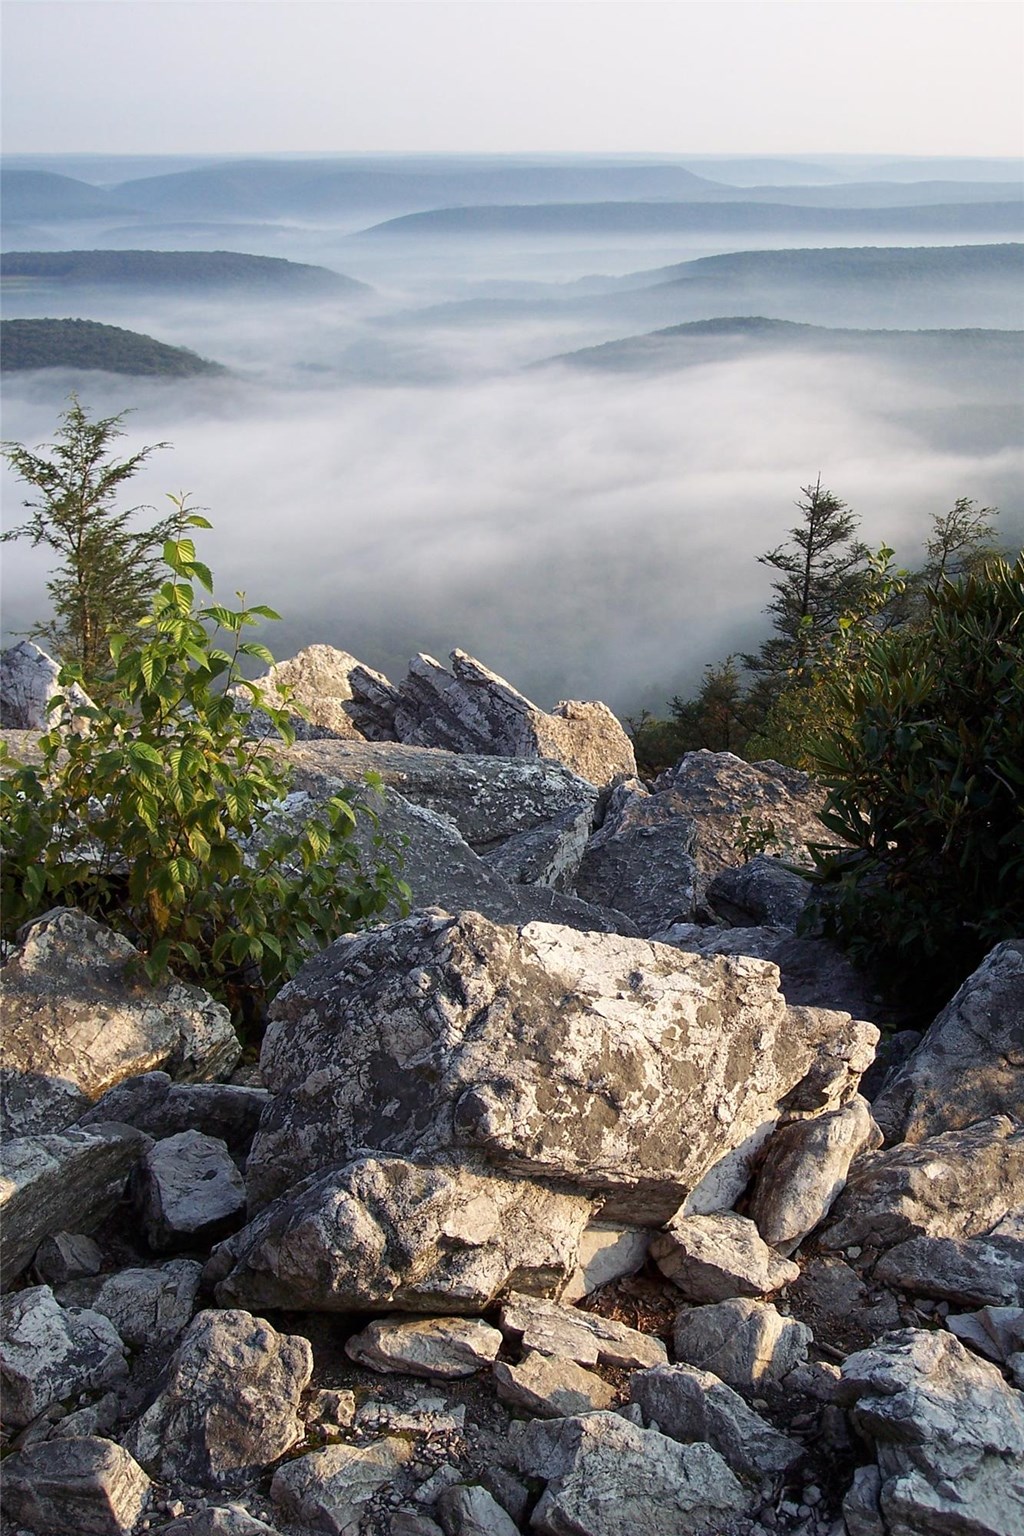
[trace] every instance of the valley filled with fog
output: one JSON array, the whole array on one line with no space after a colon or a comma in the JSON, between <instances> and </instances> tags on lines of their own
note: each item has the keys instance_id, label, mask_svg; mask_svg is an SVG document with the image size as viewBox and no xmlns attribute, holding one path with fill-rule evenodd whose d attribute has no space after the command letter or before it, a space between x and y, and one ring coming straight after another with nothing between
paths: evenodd
<instances>
[{"instance_id":1,"label":"valley filled with fog","mask_svg":"<svg viewBox=\"0 0 1024 1536\"><path fill-rule=\"evenodd\" d=\"M560 698L600 698L629 715L695 685L705 664L759 642L771 576L755 557L784 539L801 486L817 478L855 509L868 544L890 543L908 565L918 558L932 518L963 496L1003 510L998 529L1008 546L1024 540L1020 168L1010 163L793 162L471 161L138 163L25 157L6 166L4 252L230 251L325 267L366 287L256 269L217 281L149 280L116 265L89 278L5 273L3 317L99 320L197 353L228 371L180 380L53 368L4 372L4 438L34 445L48 441L72 389L93 415L131 410L123 450L166 441L127 489L165 515L167 493L189 492L215 524L203 545L223 599L239 588L285 615L265 638L279 657L320 640L394 675L413 652L467 649L547 707ZM45 615L45 555L19 542L4 550L4 638ZM16 521L23 488L4 471L5 524Z\"/></svg>"}]
</instances>

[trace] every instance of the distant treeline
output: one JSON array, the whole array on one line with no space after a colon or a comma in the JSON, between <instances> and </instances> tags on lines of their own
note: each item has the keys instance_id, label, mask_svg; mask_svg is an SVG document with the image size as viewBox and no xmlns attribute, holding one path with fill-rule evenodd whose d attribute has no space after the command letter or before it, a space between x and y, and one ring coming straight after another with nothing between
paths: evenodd
<instances>
[{"instance_id":1,"label":"distant treeline","mask_svg":"<svg viewBox=\"0 0 1024 1536\"><path fill-rule=\"evenodd\" d=\"M175 378L223 374L226 370L189 350L164 344L148 336L120 328L81 319L44 319L14 319L0 322L0 367L5 372L61 367L105 371L130 375Z\"/></svg>"},{"instance_id":2,"label":"distant treeline","mask_svg":"<svg viewBox=\"0 0 1024 1536\"><path fill-rule=\"evenodd\" d=\"M366 285L328 269L281 259L226 251L192 252L148 250L68 250L55 252L19 251L0 254L0 274L7 281L18 279L82 285L104 285L109 284L172 287L256 287L325 292L366 290Z\"/></svg>"}]
</instances>

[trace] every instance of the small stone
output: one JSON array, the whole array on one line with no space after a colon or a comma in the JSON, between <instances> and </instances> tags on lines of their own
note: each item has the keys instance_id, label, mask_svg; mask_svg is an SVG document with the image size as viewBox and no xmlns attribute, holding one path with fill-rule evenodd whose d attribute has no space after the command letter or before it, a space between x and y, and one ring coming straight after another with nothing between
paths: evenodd
<instances>
[{"instance_id":1,"label":"small stone","mask_svg":"<svg viewBox=\"0 0 1024 1536\"><path fill-rule=\"evenodd\" d=\"M477 1319L449 1317L420 1319L388 1318L376 1321L346 1342L346 1352L351 1359L376 1371L448 1379L470 1376L493 1362L502 1344L501 1332Z\"/></svg>"},{"instance_id":2,"label":"small stone","mask_svg":"<svg viewBox=\"0 0 1024 1536\"><path fill-rule=\"evenodd\" d=\"M97 1244L88 1235L59 1232L44 1240L35 1254L33 1265L36 1274L41 1282L53 1286L72 1280L97 1274L102 1267L103 1255Z\"/></svg>"},{"instance_id":3,"label":"small stone","mask_svg":"<svg viewBox=\"0 0 1024 1536\"><path fill-rule=\"evenodd\" d=\"M407 1440L389 1436L362 1446L336 1445L312 1452L285 1463L276 1470L271 1483L270 1497L286 1519L332 1533L356 1532L361 1528L366 1506L379 1490L392 1483L399 1472L413 1460L416 1452Z\"/></svg>"},{"instance_id":4,"label":"small stone","mask_svg":"<svg viewBox=\"0 0 1024 1536\"><path fill-rule=\"evenodd\" d=\"M863 1251L861 1247L857 1245L852 1245L845 1250L847 1259L856 1259L860 1257Z\"/></svg>"},{"instance_id":5,"label":"small stone","mask_svg":"<svg viewBox=\"0 0 1024 1536\"><path fill-rule=\"evenodd\" d=\"M498 1361L493 1368L499 1398L506 1403L545 1417L562 1418L609 1407L615 1400L615 1391L602 1378L572 1362L531 1352L518 1366Z\"/></svg>"}]
</instances>

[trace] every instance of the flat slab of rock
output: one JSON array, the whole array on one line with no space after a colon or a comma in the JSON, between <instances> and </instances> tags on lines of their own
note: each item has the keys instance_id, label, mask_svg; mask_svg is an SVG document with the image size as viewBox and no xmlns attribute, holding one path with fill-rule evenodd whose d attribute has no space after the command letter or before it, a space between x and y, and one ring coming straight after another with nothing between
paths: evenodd
<instances>
[{"instance_id":1,"label":"flat slab of rock","mask_svg":"<svg viewBox=\"0 0 1024 1536\"><path fill-rule=\"evenodd\" d=\"M621 1223L594 1222L588 1225L580 1241L577 1269L561 1297L566 1303L576 1301L613 1281L635 1273L644 1266L649 1248L650 1234L648 1229Z\"/></svg>"},{"instance_id":2,"label":"flat slab of rock","mask_svg":"<svg viewBox=\"0 0 1024 1536\"><path fill-rule=\"evenodd\" d=\"M874 1347L849 1357L843 1364L839 1398L849 1406L858 1432L875 1445L879 1472L879 1509L884 1515L884 1528L914 1536L932 1536L937 1531L1005 1536L1024 1527L1024 1408L1020 1394L1007 1386L997 1368L973 1355L949 1333L905 1330L887 1336Z\"/></svg>"},{"instance_id":3,"label":"flat slab of rock","mask_svg":"<svg viewBox=\"0 0 1024 1536\"><path fill-rule=\"evenodd\" d=\"M110 1213L122 1195L133 1167L151 1144L149 1136L130 1127L109 1124L38 1137L13 1138L0 1145L0 1214L4 1235L0 1261L5 1286L24 1270L45 1238L72 1227L90 1232Z\"/></svg>"},{"instance_id":4,"label":"flat slab of rock","mask_svg":"<svg viewBox=\"0 0 1024 1536\"><path fill-rule=\"evenodd\" d=\"M1024 1206L1024 1129L1006 1117L996 1116L972 1126L856 1158L850 1168L847 1185L831 1211L831 1219L819 1238L823 1246L837 1251L855 1245L886 1249L913 1237L968 1237L988 1231L1010 1211Z\"/></svg>"},{"instance_id":5,"label":"flat slab of rock","mask_svg":"<svg viewBox=\"0 0 1024 1536\"><path fill-rule=\"evenodd\" d=\"M514 1293L505 1300L500 1318L502 1332L519 1341L525 1350L561 1357L583 1365L598 1364L631 1370L666 1362L667 1353L661 1341L613 1319L541 1298Z\"/></svg>"},{"instance_id":6,"label":"flat slab of rock","mask_svg":"<svg viewBox=\"0 0 1024 1536\"><path fill-rule=\"evenodd\" d=\"M241 1221L247 1204L244 1182L224 1142L192 1130L158 1141L147 1153L133 1174L133 1200L150 1248L157 1252L200 1245L216 1240Z\"/></svg>"},{"instance_id":7,"label":"flat slab of rock","mask_svg":"<svg viewBox=\"0 0 1024 1536\"><path fill-rule=\"evenodd\" d=\"M682 1445L658 1432L637 1427L615 1413L599 1412L575 1417L526 1424L517 1438L516 1451L520 1471L528 1477L544 1479L547 1485L531 1518L531 1529L545 1536L684 1536L716 1536L732 1529L737 1516L745 1511L749 1500L722 1458L707 1444Z\"/></svg>"},{"instance_id":8,"label":"flat slab of rock","mask_svg":"<svg viewBox=\"0 0 1024 1536\"><path fill-rule=\"evenodd\" d=\"M749 1160L787 1105L809 1113L849 1096L873 1052L878 1031L841 1014L786 1009L773 966L749 959L702 959L636 940L542 924L501 928L475 913L427 913L335 943L308 963L276 997L264 1042L260 1070L275 1098L265 1113L246 1170L251 1205L258 1206L304 1175L341 1164L364 1147L429 1158L460 1147L480 1153L501 1168L603 1194L603 1217L653 1223L668 1219L715 1169L710 1202L729 1205L748 1180Z\"/></svg>"},{"instance_id":9,"label":"flat slab of rock","mask_svg":"<svg viewBox=\"0 0 1024 1536\"><path fill-rule=\"evenodd\" d=\"M494 1365L493 1372L498 1398L511 1406L542 1417L561 1418L607 1408L615 1401L616 1391L599 1376L572 1361L538 1353L528 1353L519 1364L498 1361Z\"/></svg>"},{"instance_id":10,"label":"flat slab of rock","mask_svg":"<svg viewBox=\"0 0 1024 1536\"><path fill-rule=\"evenodd\" d=\"M193 1486L229 1486L246 1479L280 1457L303 1437L304 1426L298 1414L299 1400L312 1375L312 1352L307 1339L279 1333L264 1321L240 1310L203 1311L193 1320L171 1362L163 1390L123 1439L130 1452L152 1475L166 1482L180 1481Z\"/></svg>"},{"instance_id":11,"label":"flat slab of rock","mask_svg":"<svg viewBox=\"0 0 1024 1536\"><path fill-rule=\"evenodd\" d=\"M25 1426L53 1404L87 1390L100 1391L126 1381L128 1373L123 1342L107 1318L92 1310L60 1307L49 1286L37 1286L0 1298L0 1379L3 1385L3 1418L9 1425Z\"/></svg>"},{"instance_id":12,"label":"flat slab of rock","mask_svg":"<svg viewBox=\"0 0 1024 1536\"><path fill-rule=\"evenodd\" d=\"M715 1302L741 1296L762 1296L777 1290L799 1278L799 1266L777 1255L764 1241L752 1221L731 1211L701 1215L675 1215L665 1231L652 1238L650 1251L659 1268L693 1302Z\"/></svg>"},{"instance_id":13,"label":"flat slab of rock","mask_svg":"<svg viewBox=\"0 0 1024 1536\"><path fill-rule=\"evenodd\" d=\"M781 1314L771 1303L741 1298L681 1311L677 1317L674 1332L674 1346L677 1359L712 1373L731 1386L740 1389L754 1389L779 1382L791 1370L806 1359L812 1331L803 1324Z\"/></svg>"},{"instance_id":14,"label":"flat slab of rock","mask_svg":"<svg viewBox=\"0 0 1024 1536\"><path fill-rule=\"evenodd\" d=\"M1009 1237L992 1236L971 1239L913 1238L895 1246L882 1256L875 1268L875 1276L884 1283L913 1294L975 1306L1024 1306L1024 1241Z\"/></svg>"},{"instance_id":15,"label":"flat slab of rock","mask_svg":"<svg viewBox=\"0 0 1024 1536\"><path fill-rule=\"evenodd\" d=\"M662 1433L682 1442L705 1442L711 1445L740 1477L759 1478L783 1473L804 1455L803 1445L782 1434L747 1405L741 1396L712 1373L680 1363L634 1373L629 1382L630 1400L641 1408L646 1422L656 1421Z\"/></svg>"},{"instance_id":16,"label":"flat slab of rock","mask_svg":"<svg viewBox=\"0 0 1024 1536\"><path fill-rule=\"evenodd\" d=\"M107 1121L115 1121L135 1126L157 1140L168 1138L190 1129L223 1141L234 1156L246 1156L270 1095L264 1088L230 1083L175 1083L166 1072L154 1071L127 1078L108 1091L78 1121L81 1126Z\"/></svg>"},{"instance_id":17,"label":"flat slab of rock","mask_svg":"<svg viewBox=\"0 0 1024 1536\"><path fill-rule=\"evenodd\" d=\"M407 1439L387 1437L364 1446L339 1444L315 1451L288 1462L275 1472L270 1488L271 1498L285 1519L321 1531L341 1534L361 1531L367 1504L379 1490L390 1484L415 1455L415 1448Z\"/></svg>"},{"instance_id":18,"label":"flat slab of rock","mask_svg":"<svg viewBox=\"0 0 1024 1536\"><path fill-rule=\"evenodd\" d=\"M478 1319L454 1317L421 1319L395 1318L377 1320L346 1342L346 1353L357 1363L385 1373L397 1373L441 1379L455 1379L472 1375L493 1362L502 1344L502 1333Z\"/></svg>"},{"instance_id":19,"label":"flat slab of rock","mask_svg":"<svg viewBox=\"0 0 1024 1536\"><path fill-rule=\"evenodd\" d=\"M858 1096L842 1108L809 1120L798 1121L777 1130L770 1139L750 1203L750 1215L765 1241L784 1255L790 1255L826 1216L845 1186L850 1165L857 1154L878 1149L883 1141L866 1100Z\"/></svg>"},{"instance_id":20,"label":"flat slab of rock","mask_svg":"<svg viewBox=\"0 0 1024 1536\"><path fill-rule=\"evenodd\" d=\"M920 1142L937 1134L963 1128L993 1115L1006 1115L1024 1122L1024 940L1011 940L998 945L967 980L930 1027L917 1050L889 1080L874 1105L874 1113L888 1141Z\"/></svg>"},{"instance_id":21,"label":"flat slab of rock","mask_svg":"<svg viewBox=\"0 0 1024 1536\"><path fill-rule=\"evenodd\" d=\"M87 1437L72 1439L59 1439L38 1443L4 1460L4 1502L6 1517L43 1536L130 1536L145 1509L151 1485L144 1471L122 1447L104 1438Z\"/></svg>"},{"instance_id":22,"label":"flat slab of rock","mask_svg":"<svg viewBox=\"0 0 1024 1536\"><path fill-rule=\"evenodd\" d=\"M61 1130L79 1117L98 1097L124 1077L160 1067L181 1078L229 1073L242 1052L227 1010L200 988L176 981L155 989L126 975L126 968L139 959L138 951L124 938L76 909L57 907L21 930L22 944L0 971L0 996L5 1022L0 1095L9 1136L25 1136Z\"/></svg>"},{"instance_id":23,"label":"flat slab of rock","mask_svg":"<svg viewBox=\"0 0 1024 1536\"><path fill-rule=\"evenodd\" d=\"M557 1294L574 1270L579 1237L592 1212L592 1201L531 1181L500 1175L481 1162L465 1164L455 1160L422 1167L402 1158L366 1157L319 1178L314 1176L261 1212L248 1226L216 1249L205 1272L220 1304L298 1310L477 1314L513 1286L541 1295Z\"/></svg>"}]
</instances>

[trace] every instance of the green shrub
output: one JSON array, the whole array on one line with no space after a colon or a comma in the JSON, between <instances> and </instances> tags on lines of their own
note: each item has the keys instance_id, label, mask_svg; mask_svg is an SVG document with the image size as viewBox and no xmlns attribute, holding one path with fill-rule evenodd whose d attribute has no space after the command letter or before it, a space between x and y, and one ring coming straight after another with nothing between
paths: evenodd
<instances>
[{"instance_id":1,"label":"green shrub","mask_svg":"<svg viewBox=\"0 0 1024 1536\"><path fill-rule=\"evenodd\" d=\"M279 812L290 785L290 770L259 741L246 735L249 709L259 707L285 744L295 739L286 714L240 675L243 656L273 663L267 647L243 637L259 620L279 617L267 607L196 606L195 583L212 594L212 580L184 529L210 525L180 502L177 535L163 545L170 576L157 590L150 611L131 634L112 637L112 666L101 706L76 710L82 729L73 735L53 729L40 738L41 766L16 766L0 784L3 922L5 935L54 905L76 905L120 931L142 950L147 976L155 981L169 970L203 985L227 1002L243 1020L257 1016L266 996L293 972L309 952L394 905L406 907L409 892L395 873L401 851L383 835L364 792L346 789L320 804L311 820L294 827ZM59 677L63 689L79 679L78 669L65 666Z\"/></svg>"},{"instance_id":2,"label":"green shrub","mask_svg":"<svg viewBox=\"0 0 1024 1536\"><path fill-rule=\"evenodd\" d=\"M890 979L918 993L929 1006L947 996L996 941L1024 931L1024 556L1013 566L999 560L955 583L944 580L926 594L927 612L920 627L859 636L850 651L835 658L822 677L837 725L831 737L813 744L814 763L830 791L822 821L851 848L819 856L826 900L819 906L833 932L863 961L885 968Z\"/></svg>"}]
</instances>

